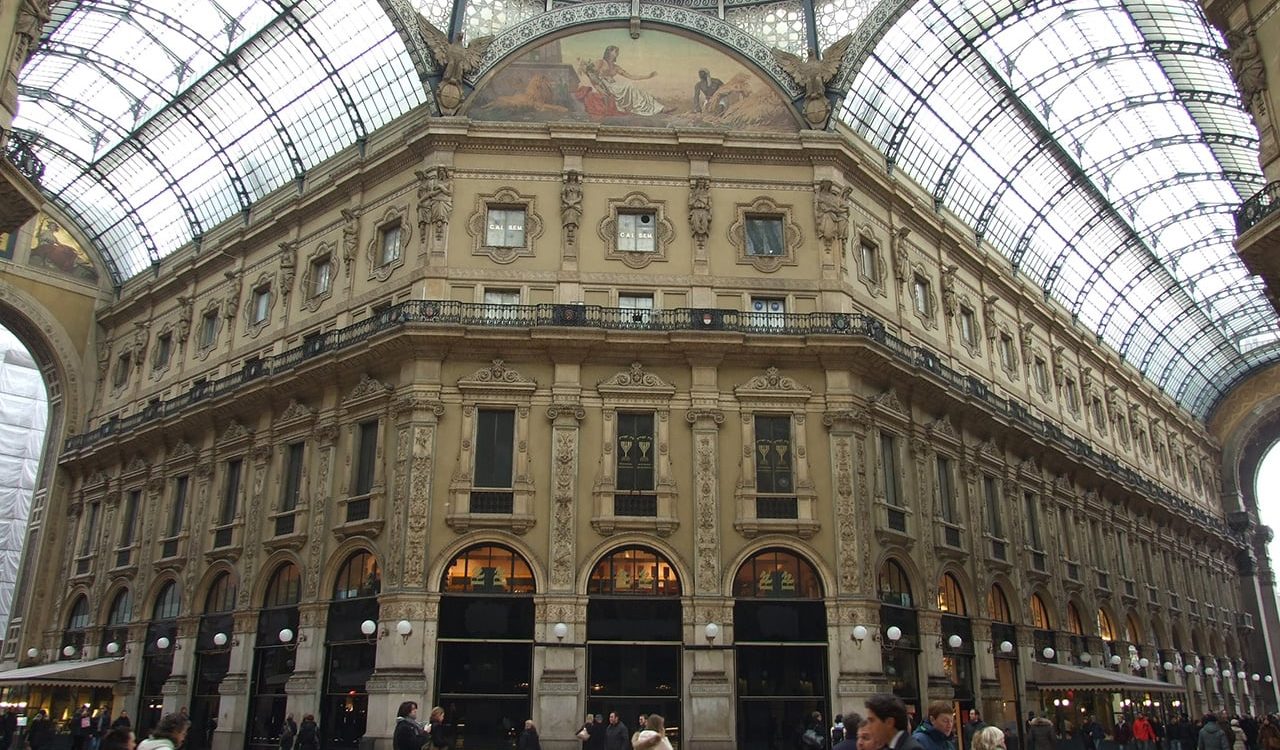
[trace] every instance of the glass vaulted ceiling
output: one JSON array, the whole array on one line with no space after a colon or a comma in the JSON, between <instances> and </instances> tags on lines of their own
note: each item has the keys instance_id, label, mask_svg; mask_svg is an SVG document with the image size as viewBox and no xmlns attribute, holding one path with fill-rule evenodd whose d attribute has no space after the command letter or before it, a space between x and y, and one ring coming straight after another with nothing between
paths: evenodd
<instances>
[{"instance_id":1,"label":"glass vaulted ceiling","mask_svg":"<svg viewBox=\"0 0 1280 750\"><path fill-rule=\"evenodd\" d=\"M997 250L1085 326L1194 414L1203 417L1236 379L1258 365L1280 358L1278 317L1233 251L1233 209L1263 185L1257 161L1257 138L1222 60L1222 43L1192 0L918 0L885 34L859 72L841 110L841 118L885 153L890 168L902 169L975 229L976 239Z\"/></svg>"},{"instance_id":2,"label":"glass vaulted ceiling","mask_svg":"<svg viewBox=\"0 0 1280 750\"><path fill-rule=\"evenodd\" d=\"M1256 134L1242 110L1222 58L1221 43L1192 0L916 0L875 45L838 114L885 154L890 167L909 174L976 229L977 239L1006 255L1014 266L1192 412L1202 417L1237 376L1280 356L1280 325L1256 283L1233 254L1231 210L1260 186ZM18 129L31 138L48 165L43 188L89 232L118 282L134 275L280 186L300 180L311 167L426 100L411 60L384 7L409 18L409 2L442 29L451 18L451 0L58 0L40 45L21 76ZM726 0L724 19L770 43L800 52L804 46L804 0ZM824 47L839 35L892 14L895 0L882 0L879 13L871 0L813 0L817 37ZM494 33L540 12L545 0L470 0L461 23L469 35Z\"/></svg>"}]
</instances>

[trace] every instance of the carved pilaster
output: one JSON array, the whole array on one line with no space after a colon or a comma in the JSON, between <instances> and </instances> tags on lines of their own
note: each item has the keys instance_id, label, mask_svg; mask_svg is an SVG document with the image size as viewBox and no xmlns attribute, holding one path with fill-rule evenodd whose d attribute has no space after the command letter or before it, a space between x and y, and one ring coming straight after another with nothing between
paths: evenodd
<instances>
[{"instance_id":1,"label":"carved pilaster","mask_svg":"<svg viewBox=\"0 0 1280 750\"><path fill-rule=\"evenodd\" d=\"M848 594L858 590L858 562L866 542L858 532L857 515L853 486L855 465L854 456L855 431L859 423L854 413L849 411L835 411L824 414L823 423L828 429L835 495L834 504L835 527L837 531L837 564L840 594Z\"/></svg>"},{"instance_id":2,"label":"carved pilaster","mask_svg":"<svg viewBox=\"0 0 1280 750\"><path fill-rule=\"evenodd\" d=\"M724 413L714 409L691 409L686 414L686 419L692 425L694 454L695 514L696 518L695 539L697 562L695 568L695 584L698 594L720 594L720 561L719 510L718 429L724 421Z\"/></svg>"},{"instance_id":3,"label":"carved pilaster","mask_svg":"<svg viewBox=\"0 0 1280 750\"><path fill-rule=\"evenodd\" d=\"M576 401L554 402L547 410L547 417L553 422L552 451L552 464L553 500L550 547L551 551L550 591L570 592L574 590L576 564L575 502L577 495L579 424L586 412Z\"/></svg>"},{"instance_id":4,"label":"carved pilaster","mask_svg":"<svg viewBox=\"0 0 1280 750\"><path fill-rule=\"evenodd\" d=\"M430 505L436 433L439 419L445 414L443 405L421 394L407 394L399 398L393 406L398 419L396 469L398 483L392 516L392 540L399 539L403 527L402 564L392 559L387 579L393 587L425 588L425 564L430 527Z\"/></svg>"}]
</instances>

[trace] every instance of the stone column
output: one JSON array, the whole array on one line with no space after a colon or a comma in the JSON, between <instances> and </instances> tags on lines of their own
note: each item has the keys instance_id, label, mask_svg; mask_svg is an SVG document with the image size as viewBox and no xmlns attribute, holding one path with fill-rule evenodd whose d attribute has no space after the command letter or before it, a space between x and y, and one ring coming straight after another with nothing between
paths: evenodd
<instances>
[{"instance_id":1,"label":"stone column","mask_svg":"<svg viewBox=\"0 0 1280 750\"><path fill-rule=\"evenodd\" d=\"M549 542L548 593L538 604L535 626L534 669L537 679L535 714L543 744L548 750L581 748L581 743L573 736L585 711L584 705L586 612L584 603L577 600L577 541L579 490L580 423L586 416L580 403L579 366L575 363L556 363L553 402L545 412L552 425L551 458L552 503ZM557 624L564 624L568 630L562 639L554 634Z\"/></svg>"},{"instance_id":2,"label":"stone column","mask_svg":"<svg viewBox=\"0 0 1280 750\"><path fill-rule=\"evenodd\" d=\"M218 691L220 696L217 728L213 734L212 750L238 750L245 745L246 724L249 708L249 697L258 617L256 611L237 611L233 616L233 634L228 671L219 686Z\"/></svg>"},{"instance_id":3,"label":"stone column","mask_svg":"<svg viewBox=\"0 0 1280 750\"><path fill-rule=\"evenodd\" d=\"M289 697L287 710L298 718L310 712L318 715L320 705L319 688L323 675L325 656L325 630L324 623L327 618L328 601L310 601L299 605L299 622L293 643L295 650L293 672L286 684L285 691Z\"/></svg>"},{"instance_id":4,"label":"stone column","mask_svg":"<svg viewBox=\"0 0 1280 750\"><path fill-rule=\"evenodd\" d=\"M200 617L196 616L186 616L178 619L176 633L171 647L173 659L169 678L162 687L161 693L164 697L163 713L177 712L182 706L188 705L190 693L189 689L190 675L194 663Z\"/></svg>"},{"instance_id":5,"label":"stone column","mask_svg":"<svg viewBox=\"0 0 1280 750\"><path fill-rule=\"evenodd\" d=\"M943 670L943 650L939 644L942 637L942 614L937 611L921 609L917 611L919 633L920 659L926 678L922 709L922 713L928 703L937 700L952 700L954 696L954 688L950 679Z\"/></svg>"}]
</instances>

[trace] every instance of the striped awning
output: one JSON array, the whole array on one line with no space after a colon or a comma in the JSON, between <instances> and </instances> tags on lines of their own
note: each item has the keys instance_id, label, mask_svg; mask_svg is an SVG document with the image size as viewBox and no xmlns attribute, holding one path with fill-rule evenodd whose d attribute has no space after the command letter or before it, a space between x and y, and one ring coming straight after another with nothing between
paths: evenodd
<instances>
[{"instance_id":1,"label":"striped awning","mask_svg":"<svg viewBox=\"0 0 1280 750\"><path fill-rule=\"evenodd\" d=\"M1032 685L1041 689L1089 689L1121 692L1128 691L1154 693L1180 693L1185 690L1182 686L1105 669L1083 667L1036 662L1033 666L1030 681Z\"/></svg>"}]
</instances>

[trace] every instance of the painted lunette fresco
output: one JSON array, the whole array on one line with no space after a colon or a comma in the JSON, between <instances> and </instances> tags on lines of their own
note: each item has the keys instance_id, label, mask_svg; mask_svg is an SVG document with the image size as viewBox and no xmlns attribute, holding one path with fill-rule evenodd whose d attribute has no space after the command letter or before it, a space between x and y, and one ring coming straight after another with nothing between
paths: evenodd
<instances>
[{"instance_id":1,"label":"painted lunette fresco","mask_svg":"<svg viewBox=\"0 0 1280 750\"><path fill-rule=\"evenodd\" d=\"M687 36L645 28L635 40L624 27L590 30L544 42L518 53L480 84L464 112L472 119L535 122L572 121L647 127L703 127L749 130L794 131L799 127L794 112L769 81L727 53Z\"/></svg>"}]
</instances>

